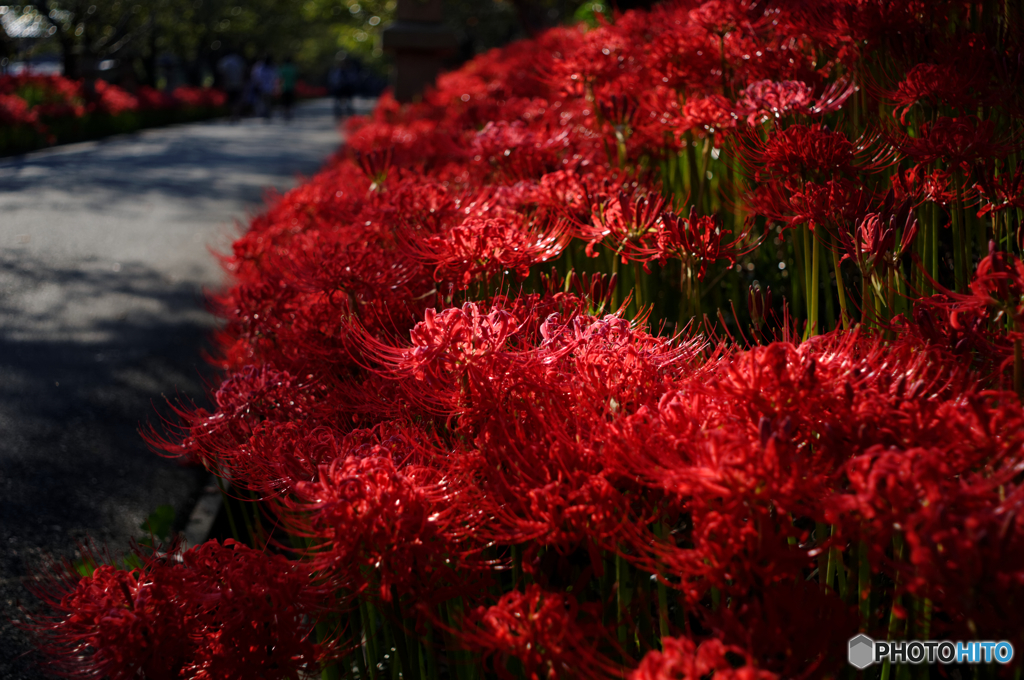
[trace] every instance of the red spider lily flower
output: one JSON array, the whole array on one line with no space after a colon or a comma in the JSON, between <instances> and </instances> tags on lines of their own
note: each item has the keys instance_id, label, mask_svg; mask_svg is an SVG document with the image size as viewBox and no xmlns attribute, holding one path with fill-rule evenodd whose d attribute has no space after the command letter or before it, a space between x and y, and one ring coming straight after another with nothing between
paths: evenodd
<instances>
[{"instance_id":1,"label":"red spider lily flower","mask_svg":"<svg viewBox=\"0 0 1024 680\"><path fill-rule=\"evenodd\" d=\"M462 308L448 308L437 314L432 308L426 311L422 322L416 325L410 333L413 348L402 353L399 365L403 370L409 370L417 380L438 380L450 374L458 368L478 358L501 350L509 338L518 329L518 322L508 311L496 309L485 315L476 303L465 303Z\"/></svg>"},{"instance_id":2,"label":"red spider lily flower","mask_svg":"<svg viewBox=\"0 0 1024 680\"><path fill-rule=\"evenodd\" d=\"M772 118L780 118L793 110L802 111L809 107L812 100L813 90L802 82L796 81L775 82L763 80L749 84L739 95L738 103L739 108L747 111L747 124L753 126Z\"/></svg>"},{"instance_id":3,"label":"red spider lily flower","mask_svg":"<svg viewBox=\"0 0 1024 680\"><path fill-rule=\"evenodd\" d=\"M598 109L601 113L604 120L611 124L618 134L624 134L631 127L637 113L639 103L626 95L612 95L607 99L598 100Z\"/></svg>"},{"instance_id":4,"label":"red spider lily flower","mask_svg":"<svg viewBox=\"0 0 1024 680\"><path fill-rule=\"evenodd\" d=\"M674 638L662 638L662 651L650 651L643 659L638 668L629 675L629 680L699 680L711 676L728 680L775 680L780 677L774 673L760 669L753 665L750 655L740 647L723 644L720 640L712 638L698 644L686 637Z\"/></svg>"},{"instance_id":5,"label":"red spider lily flower","mask_svg":"<svg viewBox=\"0 0 1024 680\"><path fill-rule=\"evenodd\" d=\"M821 96L815 99L813 95L813 89L801 81L785 81L777 82L769 80L754 81L738 94L737 108L747 113L747 123L752 126L760 124L767 120L780 118L792 112L795 113L820 115L838 110L856 90L856 86L850 81L840 79L832 84Z\"/></svg>"},{"instance_id":6,"label":"red spider lily flower","mask_svg":"<svg viewBox=\"0 0 1024 680\"><path fill-rule=\"evenodd\" d=\"M808 126L799 124L773 131L766 141L747 135L749 162L754 172L754 178L760 182L777 178L800 177L814 181L836 179L841 176L877 173L895 162L895 150L884 144L879 144L876 136L863 136L853 143L842 132L832 132L818 123Z\"/></svg>"},{"instance_id":7,"label":"red spider lily flower","mask_svg":"<svg viewBox=\"0 0 1024 680\"><path fill-rule=\"evenodd\" d=\"M750 233L750 223L747 229L732 240L725 240L731 235L731 231L722 228L720 219L716 216L698 216L692 207L690 214L687 218L670 213L662 213L657 224L657 255L660 260L679 259L693 267L699 280L703 281L710 265L723 259L731 265L740 257L756 248L759 242L749 243L743 247Z\"/></svg>"},{"instance_id":8,"label":"red spider lily flower","mask_svg":"<svg viewBox=\"0 0 1024 680\"><path fill-rule=\"evenodd\" d=\"M324 650L311 640L315 611L320 595L311 582L309 571L279 555L270 556L230 541L223 546L214 541L179 554L174 545L169 554L147 555L137 552L135 558L142 566L129 570L101 564L89 576L80 576L71 564L62 565L54 581L36 587L36 592L54 612L33 626L40 635L66 677L123 680L140 677L160 679L267 678L282 680L315 667Z\"/></svg>"},{"instance_id":9,"label":"red spider lily flower","mask_svg":"<svg viewBox=\"0 0 1024 680\"><path fill-rule=\"evenodd\" d=\"M427 239L409 244L409 249L419 249L414 255L434 267L435 281L450 281L459 289L467 289L471 283L482 281L486 282L503 273L514 271L525 278L531 265L554 259L564 248L572 237L565 220L556 220L548 228L534 229L527 225L524 217L513 214L490 218L471 215L442 235L431 236Z\"/></svg>"},{"instance_id":10,"label":"red spider lily flower","mask_svg":"<svg viewBox=\"0 0 1024 680\"><path fill-rule=\"evenodd\" d=\"M370 588L384 601L391 601L393 592L425 596L439 577L438 572L446 573L456 565L450 564L456 555L445 539L445 527L452 518L450 512L432 503L431 488L440 498L444 496L436 475L428 469L415 466L399 467L386 449L379 448L364 457L341 458L321 467L315 481L296 483L293 498L285 502L286 521L291 531L312 541L306 552L318 570L330 577L332 581L355 592Z\"/></svg>"},{"instance_id":11,"label":"red spider lily flower","mask_svg":"<svg viewBox=\"0 0 1024 680\"><path fill-rule=\"evenodd\" d=\"M953 168L973 165L980 160L1003 157L1014 149L1015 145L1012 141L997 139L994 123L990 120L980 120L973 116L951 118L942 116L933 123L922 123L919 137L911 138L899 133L889 133L891 140L901 153L920 163L931 163L941 160Z\"/></svg>"},{"instance_id":12,"label":"red spider lily flower","mask_svg":"<svg viewBox=\"0 0 1024 680\"><path fill-rule=\"evenodd\" d=\"M688 130L696 130L702 133L713 133L721 131L727 131L736 127L741 113L734 104L721 95L713 94L708 96L687 101L682 108L682 118L674 122L682 133Z\"/></svg>"},{"instance_id":13,"label":"red spider lily flower","mask_svg":"<svg viewBox=\"0 0 1024 680\"><path fill-rule=\"evenodd\" d=\"M970 286L972 295L968 305L972 302L976 305L986 307L996 312L992 320L997 321L1004 315L1013 321L1018 330L1024 330L1021 326L1024 321L1024 262L1012 254L997 251L991 253L979 262ZM958 312L954 311L951 317L953 325L957 326Z\"/></svg>"},{"instance_id":14,"label":"red spider lily flower","mask_svg":"<svg viewBox=\"0 0 1024 680\"><path fill-rule=\"evenodd\" d=\"M571 595L559 592L546 592L536 584L530 584L524 592L514 591L503 595L497 604L487 608L481 607L469 613L460 628L454 632L466 646L481 653L489 660L499 678L506 680L514 677L505 664L508 658L515 658L520 662L526 677L532 680L553 680L560 677L575 676L594 678L620 677L621 669L598 650L603 644L607 644L607 631L600 623L599 616L578 604Z\"/></svg>"},{"instance_id":15,"label":"red spider lily flower","mask_svg":"<svg viewBox=\"0 0 1024 680\"><path fill-rule=\"evenodd\" d=\"M97 98L93 104L93 110L111 115L117 115L126 111L136 111L139 107L139 102L137 98L120 88L101 79L97 79L94 85Z\"/></svg>"},{"instance_id":16,"label":"red spider lily flower","mask_svg":"<svg viewBox=\"0 0 1024 680\"><path fill-rule=\"evenodd\" d=\"M39 122L37 113L30 108L28 102L23 98L13 94L0 94L0 125L10 126L23 125L27 125L36 126Z\"/></svg>"},{"instance_id":17,"label":"red spider lily flower","mask_svg":"<svg viewBox=\"0 0 1024 680\"><path fill-rule=\"evenodd\" d=\"M747 0L707 0L689 12L689 19L710 33L720 37L735 31L748 32L753 32L755 26L750 17L756 18L757 9L756 4Z\"/></svg>"},{"instance_id":18,"label":"red spider lily flower","mask_svg":"<svg viewBox=\"0 0 1024 680\"><path fill-rule=\"evenodd\" d=\"M510 166L516 168L516 178L535 177L544 173L555 171L562 167L562 155L570 144L571 131L563 129L548 131L535 125L530 127L524 121L491 121L472 139L472 158L476 161L488 163L499 172L509 173Z\"/></svg>"},{"instance_id":19,"label":"red spider lily flower","mask_svg":"<svg viewBox=\"0 0 1024 680\"><path fill-rule=\"evenodd\" d=\"M758 187L746 197L748 204L760 214L791 227L806 223L813 229L819 225L834 229L862 218L870 212L877 201L874 193L846 178L839 178L820 183L797 180L775 181Z\"/></svg>"},{"instance_id":20,"label":"red spider lily flower","mask_svg":"<svg viewBox=\"0 0 1024 680\"><path fill-rule=\"evenodd\" d=\"M1012 209L1024 209L1024 161L1019 161L1015 171L1011 174L1008 167L998 177L994 176L989 165L978 164L975 169L975 175L979 181L980 195L984 197L986 202L977 213L979 217Z\"/></svg>"},{"instance_id":21,"label":"red spider lily flower","mask_svg":"<svg viewBox=\"0 0 1024 680\"><path fill-rule=\"evenodd\" d=\"M317 660L326 654L326 650L313 639L316 609L322 596L315 586L308 565L290 561L280 555L269 555L228 540L224 545L211 541L187 551L181 557L188 581L194 588L195 612L192 619L190 635L197 645L193 656L181 675L198 680L214 680L220 678L263 678L284 680L315 668Z\"/></svg>"},{"instance_id":22,"label":"red spider lily flower","mask_svg":"<svg viewBox=\"0 0 1024 680\"><path fill-rule=\"evenodd\" d=\"M911 68L893 92L884 93L883 96L895 105L893 116L899 115L902 124L907 125L907 117L912 107L919 102L926 101L933 105L944 104L951 105L965 112L977 109L977 96L973 93L982 83L981 64L976 64L966 70L963 66L955 64L940 64L922 63Z\"/></svg>"},{"instance_id":23,"label":"red spider lily flower","mask_svg":"<svg viewBox=\"0 0 1024 680\"><path fill-rule=\"evenodd\" d=\"M941 294L919 299L916 304L914 314L917 324L915 331L929 342L949 349L977 366L980 376L992 376L1002 372L1012 360L1013 340L1020 337L1024 320L1024 264L1012 254L993 251L980 262L970 285L969 294L953 293L932 281ZM1012 330L999 329L995 322L1007 318L1013 326Z\"/></svg>"},{"instance_id":24,"label":"red spider lily flower","mask_svg":"<svg viewBox=\"0 0 1024 680\"><path fill-rule=\"evenodd\" d=\"M621 191L593 206L592 224L580 226L579 236L588 241L586 252L589 257L598 257L594 247L601 242L626 264L631 259L644 262L651 257L653 240L661 214L666 205L666 200L660 193L635 192L632 197Z\"/></svg>"},{"instance_id":25,"label":"red spider lily flower","mask_svg":"<svg viewBox=\"0 0 1024 680\"><path fill-rule=\"evenodd\" d=\"M392 164L394 147L388 147L384 151L374 149L366 153L354 149L353 153L357 164L364 173L372 182L370 187L371 191L379 189L383 187Z\"/></svg>"},{"instance_id":26,"label":"red spider lily flower","mask_svg":"<svg viewBox=\"0 0 1024 680\"><path fill-rule=\"evenodd\" d=\"M787 678L821 677L838 671L847 664L847 642L857 633L858 623L854 608L843 602L834 591L824 592L818 583L804 581L798 584L780 583L761 589L742 599L733 607L708 615L706 623L722 641L748 651L750 659L760 668Z\"/></svg>"},{"instance_id":27,"label":"red spider lily flower","mask_svg":"<svg viewBox=\"0 0 1024 680\"><path fill-rule=\"evenodd\" d=\"M895 194L891 190L884 200L879 212L868 215L855 225L853 235L841 227L838 231L838 237L846 253L843 259L852 259L864 274L874 271L887 271L896 266L902 255L908 252L917 234L918 224L909 201L903 202L899 207L895 207ZM898 230L902 234L898 249L895 241Z\"/></svg>"},{"instance_id":28,"label":"red spider lily flower","mask_svg":"<svg viewBox=\"0 0 1024 680\"><path fill-rule=\"evenodd\" d=\"M161 562L149 565L145 572L122 570L109 565L98 566L89 577L80 577L72 565L66 564L59 568L55 583L40 587L35 591L54 613L37 623L42 644L56 670L68 677L89 678L108 677L125 680L143 675L158 680L176 679L192 652L181 594L182 581L180 571Z\"/></svg>"},{"instance_id":29,"label":"red spider lily flower","mask_svg":"<svg viewBox=\"0 0 1024 680\"><path fill-rule=\"evenodd\" d=\"M917 164L906 170L897 171L894 176L891 187L898 201L910 201L917 205L923 202L933 202L945 207L951 206L955 199L955 191L952 187L952 170L935 170L929 171L926 164Z\"/></svg>"}]
</instances>

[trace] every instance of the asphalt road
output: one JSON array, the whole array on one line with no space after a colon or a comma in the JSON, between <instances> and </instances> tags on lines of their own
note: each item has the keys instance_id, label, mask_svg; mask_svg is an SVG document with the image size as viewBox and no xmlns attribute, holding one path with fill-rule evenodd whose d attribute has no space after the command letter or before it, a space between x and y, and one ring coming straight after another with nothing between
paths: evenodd
<instances>
[{"instance_id":1,"label":"asphalt road","mask_svg":"<svg viewBox=\"0 0 1024 680\"><path fill-rule=\"evenodd\" d=\"M204 472L155 456L142 441L137 429L167 412L164 397L179 395L200 401L211 374L200 355L215 321L204 309L203 293L224 283L219 266L210 249L226 252L246 215L259 208L265 187L289 188L299 174L312 175L340 141L327 99L301 105L291 123L249 120L233 125L223 121L177 126L0 160L0 679L44 678L26 635L11 622L22 616L20 606L35 606L22 581L35 575L45 555L74 557L76 545L88 539L121 551L140 533L139 526L158 505L172 504L182 525L205 479Z\"/></svg>"}]
</instances>

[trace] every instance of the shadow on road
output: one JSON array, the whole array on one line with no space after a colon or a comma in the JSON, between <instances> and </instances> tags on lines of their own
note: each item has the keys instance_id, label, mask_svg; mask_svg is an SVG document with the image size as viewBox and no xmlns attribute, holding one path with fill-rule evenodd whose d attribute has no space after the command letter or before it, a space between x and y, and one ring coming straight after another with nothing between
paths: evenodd
<instances>
[{"instance_id":1,"label":"shadow on road","mask_svg":"<svg viewBox=\"0 0 1024 680\"><path fill-rule=\"evenodd\" d=\"M41 266L23 254L0 256L0 410L0 592L5 617L0 622L0 665L4 678L41 678L28 652L28 639L6 619L18 615L15 602L32 603L19 578L37 568L45 555L70 556L75 545L89 539L122 551L149 511L164 503L185 509L205 478L204 471L161 458L149 451L137 432L141 423L155 423L170 414L164 398L168 385L192 397L201 395L212 374L200 356L213 322L202 310L201 293L194 284L171 283L158 272L135 263L115 272L87 259L59 269ZM56 329L54 319L70 320Z\"/></svg>"},{"instance_id":2,"label":"shadow on road","mask_svg":"<svg viewBox=\"0 0 1024 680\"><path fill-rule=\"evenodd\" d=\"M260 205L265 186L288 187L299 173L313 174L339 142L329 100L300 106L292 123L248 121L233 126L223 121L150 131L0 160L0 659L0 679L23 680L42 678L26 635L10 620L21 617L18 603L36 606L21 581L41 564L44 556L74 556L76 546L87 539L123 552L147 515L162 504L175 506L182 526L207 473L157 456L144 443L137 429L170 414L165 397L200 399L214 377L202 358L215 319L205 311L202 286L218 285L220 271L206 247L230 244L230 222Z\"/></svg>"}]
</instances>

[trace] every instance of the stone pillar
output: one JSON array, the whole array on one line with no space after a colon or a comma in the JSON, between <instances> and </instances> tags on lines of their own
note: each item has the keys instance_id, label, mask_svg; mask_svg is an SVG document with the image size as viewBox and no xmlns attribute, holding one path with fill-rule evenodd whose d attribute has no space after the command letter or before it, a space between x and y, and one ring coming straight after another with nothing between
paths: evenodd
<instances>
[{"instance_id":1,"label":"stone pillar","mask_svg":"<svg viewBox=\"0 0 1024 680\"><path fill-rule=\"evenodd\" d=\"M441 68L443 59L458 48L455 32L443 24L443 0L398 0L394 22L382 31L382 48L394 55L393 87L395 98L400 102L413 102L421 96L426 86L432 84Z\"/></svg>"}]
</instances>

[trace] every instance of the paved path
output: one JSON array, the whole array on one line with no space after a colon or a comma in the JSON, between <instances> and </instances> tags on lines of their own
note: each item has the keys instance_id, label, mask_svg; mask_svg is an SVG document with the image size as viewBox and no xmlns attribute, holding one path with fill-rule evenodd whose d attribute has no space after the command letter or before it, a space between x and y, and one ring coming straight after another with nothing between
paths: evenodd
<instances>
[{"instance_id":1,"label":"paved path","mask_svg":"<svg viewBox=\"0 0 1024 680\"><path fill-rule=\"evenodd\" d=\"M46 678L35 665L26 636L9 622L19 614L17 603L31 601L20 581L45 554L69 556L86 536L122 550L148 514L162 503L177 507L181 524L202 483L201 472L159 458L145 447L137 431L140 424L155 421L164 396L179 394L201 400L204 380L210 378L200 351L215 322L203 308L202 291L221 284L221 269L207 247L225 251L238 231L233 223L259 207L265 186L284 188L294 185L297 173L313 174L339 142L328 100L301 105L290 125L249 120L233 126L223 121L172 127L0 160L0 679Z\"/></svg>"}]
</instances>

